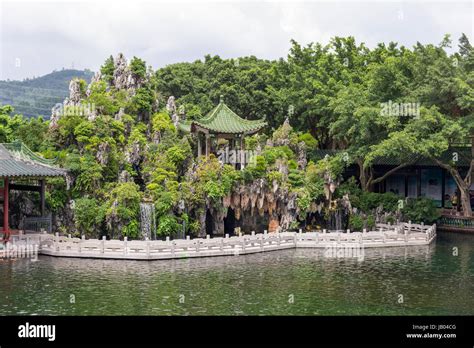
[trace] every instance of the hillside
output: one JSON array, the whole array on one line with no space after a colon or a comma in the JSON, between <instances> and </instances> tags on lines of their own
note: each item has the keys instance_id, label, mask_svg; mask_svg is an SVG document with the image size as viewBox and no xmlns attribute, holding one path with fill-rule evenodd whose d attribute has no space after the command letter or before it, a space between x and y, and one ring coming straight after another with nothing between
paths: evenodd
<instances>
[{"instance_id":1,"label":"hillside","mask_svg":"<svg viewBox=\"0 0 474 348\"><path fill-rule=\"evenodd\" d=\"M68 89L70 80L77 77L89 82L94 74L88 70L81 71L81 70L66 69L68 70L55 71L49 74L36 78L19 81L0 81L0 105L12 105L15 109L15 113L22 114L27 117L38 116L43 116L48 119L51 114L51 108L57 103L61 103L69 93Z\"/></svg>"}]
</instances>

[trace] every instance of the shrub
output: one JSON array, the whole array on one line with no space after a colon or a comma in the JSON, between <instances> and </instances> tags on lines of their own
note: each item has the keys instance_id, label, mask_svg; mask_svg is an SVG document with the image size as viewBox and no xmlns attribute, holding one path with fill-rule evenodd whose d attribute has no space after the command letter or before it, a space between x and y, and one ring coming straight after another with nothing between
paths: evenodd
<instances>
[{"instance_id":1,"label":"shrub","mask_svg":"<svg viewBox=\"0 0 474 348\"><path fill-rule=\"evenodd\" d=\"M298 142L304 142L307 148L308 149L312 149L317 147L318 143L318 141L309 133L302 133L298 138Z\"/></svg>"},{"instance_id":2,"label":"shrub","mask_svg":"<svg viewBox=\"0 0 474 348\"><path fill-rule=\"evenodd\" d=\"M351 202L353 206L361 210L366 213L369 213L382 205L383 210L389 212L395 212L398 208L398 203L401 197L393 193L384 193L362 192L359 197L356 195L351 197Z\"/></svg>"},{"instance_id":3,"label":"shrub","mask_svg":"<svg viewBox=\"0 0 474 348\"><path fill-rule=\"evenodd\" d=\"M364 227L364 221L361 215L351 214L349 220L349 226L352 231L357 231L361 232Z\"/></svg>"},{"instance_id":4,"label":"shrub","mask_svg":"<svg viewBox=\"0 0 474 348\"><path fill-rule=\"evenodd\" d=\"M147 71L146 70L146 65L145 61L141 59L134 56L130 62L130 69L133 74L138 77L142 79L145 79Z\"/></svg>"},{"instance_id":5,"label":"shrub","mask_svg":"<svg viewBox=\"0 0 474 348\"><path fill-rule=\"evenodd\" d=\"M138 221L139 217L139 206L141 199L141 193L138 186L135 183L129 182L117 184L110 192L108 195L107 208L106 215L108 223L113 232L117 230L124 236L133 237L131 238L138 237L139 231L138 227L139 225Z\"/></svg>"},{"instance_id":6,"label":"shrub","mask_svg":"<svg viewBox=\"0 0 474 348\"><path fill-rule=\"evenodd\" d=\"M373 229L374 228L376 224L375 217L374 215L368 215L366 221L366 225L369 230Z\"/></svg>"},{"instance_id":7,"label":"shrub","mask_svg":"<svg viewBox=\"0 0 474 348\"><path fill-rule=\"evenodd\" d=\"M152 120L152 127L153 131L158 132L170 131L171 132L176 132L176 129L173 124L170 117L167 113L163 112L159 113L157 113L153 115Z\"/></svg>"},{"instance_id":8,"label":"shrub","mask_svg":"<svg viewBox=\"0 0 474 348\"><path fill-rule=\"evenodd\" d=\"M266 173L267 162L266 161L264 157L259 155L255 157L255 162L257 162L253 165L248 165L244 170L244 171L248 172L244 174L244 177L248 180L246 181L251 181L255 179L262 178Z\"/></svg>"},{"instance_id":9,"label":"shrub","mask_svg":"<svg viewBox=\"0 0 474 348\"><path fill-rule=\"evenodd\" d=\"M177 221L175 216L171 215L165 215L160 218L158 222L157 233L158 236L168 236L172 235L176 233L182 228L181 225Z\"/></svg>"},{"instance_id":10,"label":"shrub","mask_svg":"<svg viewBox=\"0 0 474 348\"><path fill-rule=\"evenodd\" d=\"M101 205L95 198L80 198L75 200L74 211L74 220L75 226L78 231L80 235L85 235L88 237L98 237L100 231L100 227L104 220L105 216L105 206Z\"/></svg>"},{"instance_id":11,"label":"shrub","mask_svg":"<svg viewBox=\"0 0 474 348\"><path fill-rule=\"evenodd\" d=\"M292 150L287 146L278 146L276 147L266 148L262 155L265 157L266 162L270 165L274 164L275 163L277 159L291 159L295 157L295 156Z\"/></svg>"},{"instance_id":12,"label":"shrub","mask_svg":"<svg viewBox=\"0 0 474 348\"><path fill-rule=\"evenodd\" d=\"M406 221L411 221L415 223L419 223L423 222L428 224L432 224L438 219L440 215L438 210L434 201L430 199L421 197L414 199L408 199L405 205L402 210L402 213Z\"/></svg>"}]
</instances>

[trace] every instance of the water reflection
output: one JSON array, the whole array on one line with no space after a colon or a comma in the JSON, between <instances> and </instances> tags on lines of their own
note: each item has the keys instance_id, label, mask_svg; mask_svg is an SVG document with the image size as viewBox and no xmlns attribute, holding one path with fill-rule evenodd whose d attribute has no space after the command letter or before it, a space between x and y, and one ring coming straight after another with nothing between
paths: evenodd
<instances>
[{"instance_id":1,"label":"water reflection","mask_svg":"<svg viewBox=\"0 0 474 348\"><path fill-rule=\"evenodd\" d=\"M33 263L27 260L0 261L0 314L131 315L276 315L407 314L474 314L474 263L473 236L457 235L440 235L437 241L429 246L387 248L383 249L365 248L362 262L355 258L326 258L323 249L301 249L240 256L159 261L123 261L40 257L40 261ZM403 295L404 303L398 303L399 295ZM457 248L458 256L453 255L453 248ZM71 304L71 294L76 300Z\"/></svg>"}]
</instances>

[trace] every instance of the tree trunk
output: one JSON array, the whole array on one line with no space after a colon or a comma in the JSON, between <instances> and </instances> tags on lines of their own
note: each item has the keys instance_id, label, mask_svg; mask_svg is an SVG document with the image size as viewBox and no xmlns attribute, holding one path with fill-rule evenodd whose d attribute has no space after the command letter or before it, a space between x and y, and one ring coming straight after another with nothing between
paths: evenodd
<instances>
[{"instance_id":1,"label":"tree trunk","mask_svg":"<svg viewBox=\"0 0 474 348\"><path fill-rule=\"evenodd\" d=\"M460 190L461 196L461 204L463 211L463 216L467 217L471 217L472 215L472 209L470 201L470 192L469 188L465 189Z\"/></svg>"},{"instance_id":2,"label":"tree trunk","mask_svg":"<svg viewBox=\"0 0 474 348\"><path fill-rule=\"evenodd\" d=\"M474 159L471 160L470 167L467 174L464 180L459 173L458 169L442 162L435 158L432 159L440 166L446 169L452 176L456 183L458 189L461 195L460 201L463 212L463 216L468 217L472 217L472 208L470 202L470 189L474 164Z\"/></svg>"},{"instance_id":3,"label":"tree trunk","mask_svg":"<svg viewBox=\"0 0 474 348\"><path fill-rule=\"evenodd\" d=\"M368 168L364 168L364 164L362 160L357 160L357 162L359 169L359 179L361 187L363 191L369 191L371 184L370 186L369 180L370 182L369 174L369 170Z\"/></svg>"}]
</instances>

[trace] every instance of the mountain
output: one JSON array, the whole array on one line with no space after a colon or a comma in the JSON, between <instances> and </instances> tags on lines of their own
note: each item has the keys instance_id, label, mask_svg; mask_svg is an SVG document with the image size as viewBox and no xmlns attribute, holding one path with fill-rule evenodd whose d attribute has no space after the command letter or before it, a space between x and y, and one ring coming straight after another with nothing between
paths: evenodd
<instances>
[{"instance_id":1,"label":"mountain","mask_svg":"<svg viewBox=\"0 0 474 348\"><path fill-rule=\"evenodd\" d=\"M22 114L27 117L42 116L49 119L51 113L51 109L55 104L63 102L64 98L69 95L69 83L71 79L76 78L84 79L89 83L94 73L89 70L81 70L65 69L60 71L56 71L40 77L18 81L0 81L0 105L12 105L15 109L15 114Z\"/></svg>"}]
</instances>

